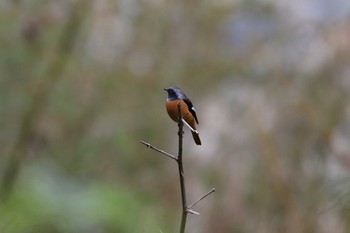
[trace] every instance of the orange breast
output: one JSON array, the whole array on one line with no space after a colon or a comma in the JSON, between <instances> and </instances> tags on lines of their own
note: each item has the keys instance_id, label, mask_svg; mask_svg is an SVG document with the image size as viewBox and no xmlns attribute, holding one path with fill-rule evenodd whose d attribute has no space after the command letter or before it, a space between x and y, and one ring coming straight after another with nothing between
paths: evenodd
<instances>
[{"instance_id":1,"label":"orange breast","mask_svg":"<svg viewBox=\"0 0 350 233\"><path fill-rule=\"evenodd\" d=\"M177 105L179 101L181 105L181 112L184 119L193 129L197 129L195 127L195 120L192 114L189 110L187 105L186 104L182 99L177 99L179 100L167 101L166 102L166 108L168 113L172 120L173 120L176 122L178 122L179 115L178 112L178 107Z\"/></svg>"}]
</instances>

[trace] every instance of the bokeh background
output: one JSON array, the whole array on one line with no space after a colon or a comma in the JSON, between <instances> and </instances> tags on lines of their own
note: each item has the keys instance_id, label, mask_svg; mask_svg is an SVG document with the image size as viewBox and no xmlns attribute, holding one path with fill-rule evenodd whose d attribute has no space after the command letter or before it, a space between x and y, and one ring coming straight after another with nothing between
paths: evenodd
<instances>
[{"instance_id":1,"label":"bokeh background","mask_svg":"<svg viewBox=\"0 0 350 233\"><path fill-rule=\"evenodd\" d=\"M140 144L140 139L176 155L177 141L177 126L167 115L164 105L166 94L162 88L173 85L182 87L196 106L203 146L194 145L188 129L185 134L184 159L188 201L192 202L213 187L217 190L194 208L201 216L189 215L187 230L192 233L297 232L337 233L350 232L350 0L195 0L191 1L181 0L0 0L0 198L0 232L9 233L35 232L46 233L178 232L181 213L181 203L176 163Z\"/></svg>"}]
</instances>

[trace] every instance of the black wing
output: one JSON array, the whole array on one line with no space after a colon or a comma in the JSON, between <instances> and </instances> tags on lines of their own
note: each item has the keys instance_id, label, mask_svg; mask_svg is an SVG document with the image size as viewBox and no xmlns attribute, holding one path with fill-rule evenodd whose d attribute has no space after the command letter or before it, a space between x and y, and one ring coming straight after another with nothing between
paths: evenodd
<instances>
[{"instance_id":1,"label":"black wing","mask_svg":"<svg viewBox=\"0 0 350 233\"><path fill-rule=\"evenodd\" d=\"M196 112L191 101L187 98L185 98L183 99L186 104L187 105L189 110L192 114L194 117L197 124L199 124L198 119L196 115Z\"/></svg>"}]
</instances>

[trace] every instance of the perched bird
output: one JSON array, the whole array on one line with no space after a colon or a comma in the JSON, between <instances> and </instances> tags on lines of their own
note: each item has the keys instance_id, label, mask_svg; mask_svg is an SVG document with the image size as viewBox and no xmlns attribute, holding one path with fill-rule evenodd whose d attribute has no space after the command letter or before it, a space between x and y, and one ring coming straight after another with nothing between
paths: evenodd
<instances>
[{"instance_id":1,"label":"perched bird","mask_svg":"<svg viewBox=\"0 0 350 233\"><path fill-rule=\"evenodd\" d=\"M183 118L192 129L191 128L192 135L194 140L197 145L201 145L201 141L197 130L195 124L199 124L196 112L191 101L179 87L170 87L168 88L164 88L165 91L167 91L168 95L166 102L166 108L169 115L171 119L178 123L179 119L179 115L178 108L177 104L180 102L181 108L181 113Z\"/></svg>"}]
</instances>

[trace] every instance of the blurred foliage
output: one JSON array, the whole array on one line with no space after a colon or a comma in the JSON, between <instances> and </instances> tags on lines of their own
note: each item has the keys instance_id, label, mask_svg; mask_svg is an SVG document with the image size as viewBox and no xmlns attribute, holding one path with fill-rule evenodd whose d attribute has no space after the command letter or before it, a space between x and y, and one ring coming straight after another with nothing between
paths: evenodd
<instances>
[{"instance_id":1,"label":"blurred foliage","mask_svg":"<svg viewBox=\"0 0 350 233\"><path fill-rule=\"evenodd\" d=\"M135 196L121 187L98 183L91 182L87 187L83 181L67 177L59 172L53 165L47 164L33 165L28 171L25 171L28 176L25 181L20 183L15 194L2 207L0 212L1 220L1 229L5 232L93 232L99 230L116 232L154 232L158 230L154 221L154 216L147 211L150 207L142 205L140 201L144 199L142 196ZM135 222L140 222L143 224L135 224Z\"/></svg>"},{"instance_id":2,"label":"blurred foliage","mask_svg":"<svg viewBox=\"0 0 350 233\"><path fill-rule=\"evenodd\" d=\"M169 152L176 152L176 126L168 117L164 108L165 93L163 87L177 85L184 89L197 109L203 146L198 147L190 140L185 141L185 165L187 188L189 202L196 199L212 187L218 191L198 205L199 217L189 216L188 232L349 232L350 113L349 108L350 73L348 65L350 59L349 6L348 0L326 1L313 0L292 2L284 0L219 1L105 0L98 1L76 0L2 0L0 4L0 191L0 232L177 232L180 216L180 198L176 165L146 149L138 141L145 140Z\"/></svg>"}]
</instances>

